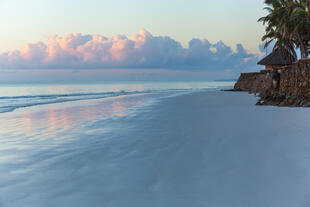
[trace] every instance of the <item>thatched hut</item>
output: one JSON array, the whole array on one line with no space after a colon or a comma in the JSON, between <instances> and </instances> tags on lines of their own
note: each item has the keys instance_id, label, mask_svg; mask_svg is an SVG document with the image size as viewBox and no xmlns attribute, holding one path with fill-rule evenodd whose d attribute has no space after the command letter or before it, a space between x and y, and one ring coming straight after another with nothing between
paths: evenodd
<instances>
[{"instance_id":1,"label":"thatched hut","mask_svg":"<svg viewBox=\"0 0 310 207\"><path fill-rule=\"evenodd\" d=\"M278 69L280 68L287 65L291 65L292 63L296 61L296 57L295 59L292 55L287 55L283 54L280 50L274 50L272 53L267 56L257 63L257 64L261 65L265 65L267 71L268 70Z\"/></svg>"}]
</instances>

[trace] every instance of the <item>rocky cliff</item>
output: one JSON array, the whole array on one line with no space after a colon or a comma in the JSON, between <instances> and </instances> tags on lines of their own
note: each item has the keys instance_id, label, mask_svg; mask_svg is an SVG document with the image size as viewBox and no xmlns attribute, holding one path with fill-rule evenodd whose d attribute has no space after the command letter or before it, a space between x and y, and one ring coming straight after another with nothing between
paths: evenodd
<instances>
[{"instance_id":1,"label":"rocky cliff","mask_svg":"<svg viewBox=\"0 0 310 207\"><path fill-rule=\"evenodd\" d=\"M246 91L252 93L258 93L261 98L257 104L260 105L267 105L290 106L299 106L310 107L310 58L306 59L303 59L288 66L283 67L277 70L271 71L263 71L255 73L242 73L240 77L235 85L234 90L237 91Z\"/></svg>"}]
</instances>

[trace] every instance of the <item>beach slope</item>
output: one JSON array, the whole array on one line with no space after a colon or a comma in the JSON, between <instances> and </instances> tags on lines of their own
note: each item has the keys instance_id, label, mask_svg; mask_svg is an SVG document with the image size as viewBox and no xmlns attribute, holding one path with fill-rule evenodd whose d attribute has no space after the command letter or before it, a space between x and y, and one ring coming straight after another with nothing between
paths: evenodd
<instances>
[{"instance_id":1,"label":"beach slope","mask_svg":"<svg viewBox=\"0 0 310 207\"><path fill-rule=\"evenodd\" d=\"M28 121L41 123L41 128L23 137L19 130L15 131L17 138L12 135L8 147L0 149L1 160L0 171L0 206L100 206L111 207L134 206L176 206L180 207L197 206L225 206L238 207L242 206L271 207L275 206L288 207L298 207L310 205L310 166L310 146L309 135L310 109L295 108L255 107L256 97L247 94L236 92L207 91L190 93L158 99L150 104L136 108L131 113L127 113L123 106L136 97L132 96L117 98L109 108L104 101L91 105L81 105L78 110L68 107L65 111L72 118L62 123L63 129L53 132L48 139L40 139L50 128L42 128L43 120L48 120L42 107L40 113L34 111L27 113ZM18 110L11 116L1 116L0 123L6 123L6 134L10 134L9 123L15 123L24 116ZM119 115L105 120L99 117L106 113L105 108L112 113L110 109L123 112ZM54 121L64 113L63 109L56 108L53 112ZM81 115L84 110L87 116ZM2 138L1 145L5 144Z\"/></svg>"}]
</instances>

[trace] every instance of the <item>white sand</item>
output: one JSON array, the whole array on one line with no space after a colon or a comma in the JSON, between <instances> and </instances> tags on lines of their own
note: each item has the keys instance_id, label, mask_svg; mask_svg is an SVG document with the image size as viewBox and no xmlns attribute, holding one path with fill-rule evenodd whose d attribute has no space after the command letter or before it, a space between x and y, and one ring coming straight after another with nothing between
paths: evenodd
<instances>
[{"instance_id":1,"label":"white sand","mask_svg":"<svg viewBox=\"0 0 310 207\"><path fill-rule=\"evenodd\" d=\"M0 157L6 157L0 161L0 206L59 206L150 207L278 207L301 207L310 205L310 109L264 107L255 107L256 97L243 93L221 92L198 92L179 96L161 99L153 104L137 108L128 113L129 108L140 102L145 102L147 98L142 96L138 98L130 97L119 98L109 103L103 102L93 106L82 105L77 108L53 109L56 126L43 127L45 122L51 114L47 111L31 111L27 116L32 123L42 123L41 128L30 129L29 134L18 134L19 129L14 132L8 129L23 122L26 113L17 112L5 119L4 114L0 118L0 123L5 121L7 129L1 136L9 135L10 139L1 140ZM106 119L101 118L109 111L117 115ZM58 118L66 112L67 118ZM48 135L49 139L43 139Z\"/></svg>"}]
</instances>

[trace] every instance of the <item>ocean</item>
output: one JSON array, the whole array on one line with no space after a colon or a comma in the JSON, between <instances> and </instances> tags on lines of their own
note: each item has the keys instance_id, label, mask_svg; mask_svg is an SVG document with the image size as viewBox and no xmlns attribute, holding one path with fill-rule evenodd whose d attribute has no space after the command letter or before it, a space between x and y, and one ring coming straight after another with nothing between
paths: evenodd
<instances>
[{"instance_id":1,"label":"ocean","mask_svg":"<svg viewBox=\"0 0 310 207\"><path fill-rule=\"evenodd\" d=\"M21 84L23 83L15 84L0 84L0 113L10 112L16 109L38 105L60 103L84 100L102 99L104 98L122 96L126 95L145 94L164 92L199 90L210 89L223 89L232 87L233 81L192 82L119 82L107 81L102 83L69 83L63 84L59 83L55 84L45 84L35 83Z\"/></svg>"},{"instance_id":2,"label":"ocean","mask_svg":"<svg viewBox=\"0 0 310 207\"><path fill-rule=\"evenodd\" d=\"M182 207L229 206L233 207L248 206L268 207L275 206L287 207L296 206L308 206L310 202L310 166L310 147L309 134L310 110L305 108L282 108L267 106L255 106L258 97L246 93L228 92L220 90L231 88L235 82L122 82L51 84L0 84L0 207L26 206L35 207L69 206L116 207L131 206L142 207L173 206Z\"/></svg>"}]
</instances>

